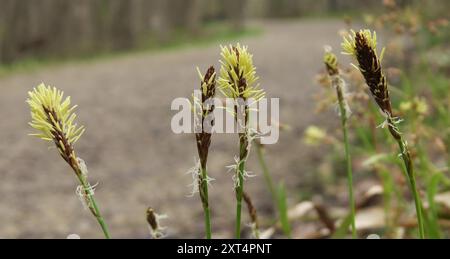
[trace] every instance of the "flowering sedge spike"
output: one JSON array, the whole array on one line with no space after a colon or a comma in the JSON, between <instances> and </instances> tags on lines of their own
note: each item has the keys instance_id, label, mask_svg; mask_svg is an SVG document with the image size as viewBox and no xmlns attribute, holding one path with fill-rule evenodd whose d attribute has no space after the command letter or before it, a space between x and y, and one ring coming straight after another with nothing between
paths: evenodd
<instances>
[{"instance_id":1,"label":"flowering sedge spike","mask_svg":"<svg viewBox=\"0 0 450 259\"><path fill-rule=\"evenodd\" d=\"M355 212L355 202L353 192L353 180L352 167L349 144L348 135L348 128L347 121L351 113L347 102L345 98L345 84L344 80L340 77L339 73L337 57L332 53L329 47L324 54L324 63L331 81L332 85L336 90L337 97L338 101L339 113L340 114L344 140L345 155L347 171L347 178L348 186L350 211L351 221L352 237L356 239Z\"/></svg>"},{"instance_id":2,"label":"flowering sedge spike","mask_svg":"<svg viewBox=\"0 0 450 259\"><path fill-rule=\"evenodd\" d=\"M200 85L201 95L201 100L194 100L194 111L198 106L199 110L200 120L196 126L201 130L195 134L198 154L199 156L199 165L194 168L193 177L196 177L193 184L194 188L193 193L198 191L199 192L204 212L206 238L211 240L212 233L211 229L210 212L208 197L208 185L211 180L214 180L207 175L207 161L212 134L210 130L205 127L205 121L211 118L210 116L214 110L215 106L208 102L213 100L211 99L215 97L216 87L216 75L214 67L210 66L204 76L198 71L201 83ZM212 117L212 121L209 122L209 125L213 125L214 122Z\"/></svg>"},{"instance_id":3,"label":"flowering sedge spike","mask_svg":"<svg viewBox=\"0 0 450 259\"><path fill-rule=\"evenodd\" d=\"M250 108L247 102L250 101L257 102L265 96L264 90L259 88L259 86L256 82L258 78L256 75L256 69L253 64L252 54L248 52L247 47L238 44L235 46L221 47L221 64L220 75L218 82L220 91L228 98L233 98L236 102L235 111L238 124L240 129L244 129L243 133L239 133L239 159L235 166L236 170L236 175L234 178L237 204L236 209L236 237L240 239L241 213L243 194L243 185L246 172L245 167L245 163L249 153L251 141L258 134L254 134L255 129L250 129L248 124L249 120L249 112ZM242 113L243 118L239 118L238 113Z\"/></svg>"},{"instance_id":4,"label":"flowering sedge spike","mask_svg":"<svg viewBox=\"0 0 450 259\"><path fill-rule=\"evenodd\" d=\"M30 105L32 121L28 124L32 127L39 131L39 133L31 134L47 141L53 141L64 160L72 167L77 167L76 156L72 145L81 137L85 130L83 126L79 126L75 123L76 115L73 111L77 106L71 106L70 96L63 100L63 92L55 88L47 87L43 84L42 84L29 93L29 98L26 102Z\"/></svg>"},{"instance_id":5,"label":"flowering sedge spike","mask_svg":"<svg viewBox=\"0 0 450 259\"><path fill-rule=\"evenodd\" d=\"M424 239L424 228L422 214L422 207L416 184L413 163L407 143L400 132L397 125L401 120L397 118L393 117L392 110L387 81L381 66L384 50L384 48L379 57L377 53L377 40L376 33L369 30L362 30L358 32L352 31L352 34L345 38L342 44L343 53L351 55L357 60L359 70L363 76L375 101L386 118L381 127L387 126L392 136L397 142L401 151L400 155L404 162L411 190L414 197L420 237Z\"/></svg>"},{"instance_id":6,"label":"flowering sedge spike","mask_svg":"<svg viewBox=\"0 0 450 259\"><path fill-rule=\"evenodd\" d=\"M376 32L371 33L371 30L363 30L359 32L352 31L351 35L344 39L344 43L342 43L343 53L348 55L352 55L358 62L358 68L365 79L371 93L374 99L384 114L390 117L392 116L392 110L386 78L382 71L381 62L384 51L384 48L380 57L377 55L377 39Z\"/></svg>"},{"instance_id":7,"label":"flowering sedge spike","mask_svg":"<svg viewBox=\"0 0 450 259\"><path fill-rule=\"evenodd\" d=\"M255 208L249 195L245 192L243 194L243 198L247 206L247 207L251 222L250 221L250 225L252 232L253 236L255 239L259 239L260 238L260 234L258 218L256 208Z\"/></svg>"},{"instance_id":8,"label":"flowering sedge spike","mask_svg":"<svg viewBox=\"0 0 450 259\"><path fill-rule=\"evenodd\" d=\"M324 56L324 62L329 76L334 76L339 74L338 68L338 64L336 55L332 53L329 49L327 49Z\"/></svg>"},{"instance_id":9,"label":"flowering sedge spike","mask_svg":"<svg viewBox=\"0 0 450 259\"><path fill-rule=\"evenodd\" d=\"M88 172L86 165L83 160L76 155L74 148L74 143L80 138L84 131L84 127L77 125L75 121L76 117L74 110L77 106L71 106L71 102L70 97L65 98L63 92L53 87L47 86L41 84L28 93L30 97L26 100L30 107L31 113L31 119L30 126L37 130L39 133L30 134L40 138L46 141L50 141L54 143L61 156L69 165L74 171L80 182L76 192L82 201L84 206L90 209L91 213L95 216L103 231L106 238L109 238L109 233L103 218L100 213L94 197L94 190L95 186L91 186L87 180Z\"/></svg>"},{"instance_id":10,"label":"flowering sedge spike","mask_svg":"<svg viewBox=\"0 0 450 259\"><path fill-rule=\"evenodd\" d=\"M221 65L220 74L218 81L220 91L227 97L235 99L237 98L241 98L245 100L250 98L258 100L264 97L265 93L263 89L259 89L259 85L255 82L259 79L256 75L256 69L253 64L252 54L247 51L248 47L246 46L241 46L239 43L235 46L230 46L226 47L221 46L221 54L222 60L220 61Z\"/></svg>"},{"instance_id":11,"label":"flowering sedge spike","mask_svg":"<svg viewBox=\"0 0 450 259\"><path fill-rule=\"evenodd\" d=\"M216 75L215 70L213 66L210 66L205 75L203 76L199 73L201 77L201 100L199 100L201 105L201 119L199 127L201 127L201 131L194 136L196 136L198 152L202 168L206 168L206 164L207 160L209 147L211 142L211 134L209 130L204 128L204 123L207 118L208 114L211 114L214 110L214 105L209 105L205 102L215 97L216 87ZM213 124L213 122L210 123Z\"/></svg>"},{"instance_id":12,"label":"flowering sedge spike","mask_svg":"<svg viewBox=\"0 0 450 259\"><path fill-rule=\"evenodd\" d=\"M146 212L146 218L149 228L150 234L153 239L159 239L164 237L165 235L164 231L166 227L161 227L160 220L167 218L167 216L163 214L163 215L158 214L154 212L153 208L149 207Z\"/></svg>"}]
</instances>

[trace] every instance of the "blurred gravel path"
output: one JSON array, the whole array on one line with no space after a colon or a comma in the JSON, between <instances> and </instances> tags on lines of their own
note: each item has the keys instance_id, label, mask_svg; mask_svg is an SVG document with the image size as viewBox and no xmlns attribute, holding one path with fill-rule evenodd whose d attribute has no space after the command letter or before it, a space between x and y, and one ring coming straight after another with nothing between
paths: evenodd
<instances>
[{"instance_id":1,"label":"blurred gravel path","mask_svg":"<svg viewBox=\"0 0 450 259\"><path fill-rule=\"evenodd\" d=\"M100 230L88 212L83 210L75 194L76 180L68 167L58 156L56 150L47 150L48 144L26 135L32 131L27 125L29 114L25 100L30 89L41 82L62 88L78 106L79 121L88 128L86 132L75 147L89 167L91 183L99 183L96 196L114 237L148 237L145 219L146 206L151 206L170 217L164 223L168 228L170 237L202 237L203 225L201 207L197 196L188 199L190 176L184 174L193 164L195 152L194 136L190 135L175 135L170 130L171 102L175 97L189 96L193 88L199 85L195 66L205 70L210 63L218 66L219 44L159 53L142 53L88 63L80 63L46 68L29 74L17 74L0 80L0 238L64 238L73 232L83 237L102 238ZM322 68L323 45L330 44L337 50L339 39L337 32L341 24L335 21L308 20L304 21L264 22L264 35L238 40L249 46L254 58L261 84L267 91L269 97L280 97L282 122L290 124L293 130L281 133L279 144L268 147L267 154L274 177L287 183L292 205L297 199L300 187L306 184L303 179L311 179L319 154L308 149L300 142L304 128L311 123L323 121L328 114L318 116L313 113L314 74ZM237 136L214 136L209 165L211 176L216 179L210 192L213 215L213 229L218 237L230 237L234 222L234 197L231 178L224 167L231 163L237 148ZM258 175L245 184L261 215L271 215L270 197L264 184L263 177ZM248 169L259 174L260 170L253 152Z\"/></svg>"}]
</instances>

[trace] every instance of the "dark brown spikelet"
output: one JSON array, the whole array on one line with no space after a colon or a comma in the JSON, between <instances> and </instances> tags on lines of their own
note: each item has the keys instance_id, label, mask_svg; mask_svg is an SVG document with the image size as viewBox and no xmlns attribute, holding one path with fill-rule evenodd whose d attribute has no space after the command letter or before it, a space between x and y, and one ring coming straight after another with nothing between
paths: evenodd
<instances>
[{"instance_id":1,"label":"dark brown spikelet","mask_svg":"<svg viewBox=\"0 0 450 259\"><path fill-rule=\"evenodd\" d=\"M203 125L207 115L213 112L215 107L212 104L208 107L205 103L205 101L210 100L215 96L216 89L215 70L213 66L210 66L207 71L201 83L202 97L201 103L202 107L201 123L200 127L202 132L196 133L197 148L199 156L200 161L202 168L206 168L209 147L211 142L211 133L205 130ZM206 91L203 91L202 87L206 87ZM211 124L212 126L214 121L212 121Z\"/></svg>"},{"instance_id":2,"label":"dark brown spikelet","mask_svg":"<svg viewBox=\"0 0 450 259\"><path fill-rule=\"evenodd\" d=\"M53 127L51 132L53 136L53 140L62 158L78 173L78 166L74 152L73 146L69 142L66 135L61 131L57 129L62 127L60 120L57 115L54 111L47 108L48 107L42 107L47 115L47 122ZM59 128L58 126L54 123L59 123Z\"/></svg>"},{"instance_id":3,"label":"dark brown spikelet","mask_svg":"<svg viewBox=\"0 0 450 259\"><path fill-rule=\"evenodd\" d=\"M202 93L202 102L206 101L207 99L212 98L215 96L216 89L215 74L215 70L213 66L210 66L207 71L202 82L202 86L204 83L207 87L206 88L206 94L203 93L203 90ZM212 79L210 78L213 78L210 84L209 81Z\"/></svg>"},{"instance_id":4,"label":"dark brown spikelet","mask_svg":"<svg viewBox=\"0 0 450 259\"><path fill-rule=\"evenodd\" d=\"M237 47L233 47L233 51L236 53L238 64L233 68L238 76L237 87L241 101L245 101L248 99L244 95L244 91L246 90L248 85L246 80L243 74L243 71L239 72L239 59L240 55L239 51ZM241 103L239 100L235 108L235 114L241 114L245 117L241 118L235 117L235 118L239 125L246 127L248 123L249 109L248 105L245 103ZM248 154L248 151L246 147L248 146L248 141L247 134L243 133L239 133L240 145L244 149L240 150L240 161L245 160ZM232 78L231 74L229 78Z\"/></svg>"},{"instance_id":5,"label":"dark brown spikelet","mask_svg":"<svg viewBox=\"0 0 450 259\"><path fill-rule=\"evenodd\" d=\"M240 74L239 71L239 65L237 65L235 69L236 73L239 77L238 84L238 88L240 95L239 97L245 100L246 98L243 94L247 87L247 82L245 78L244 77L243 72L242 70ZM235 52L237 57L238 62L239 64L239 51L236 47L232 47Z\"/></svg>"},{"instance_id":6,"label":"dark brown spikelet","mask_svg":"<svg viewBox=\"0 0 450 259\"><path fill-rule=\"evenodd\" d=\"M254 225L256 229L259 229L259 225L258 220L256 208L255 208L249 195L245 192L243 192L243 198L247 206L249 214L251 221Z\"/></svg>"},{"instance_id":7,"label":"dark brown spikelet","mask_svg":"<svg viewBox=\"0 0 450 259\"><path fill-rule=\"evenodd\" d=\"M243 71L240 72L239 69L239 60L240 54L238 48L233 46L232 49L235 53L237 58L237 64L235 67L229 68L232 69L238 76L237 85L237 89L239 93L239 98L245 100L247 99L243 94L247 87L247 82L245 78L244 79ZM229 70L228 75L230 79L233 78L232 74Z\"/></svg>"},{"instance_id":8,"label":"dark brown spikelet","mask_svg":"<svg viewBox=\"0 0 450 259\"><path fill-rule=\"evenodd\" d=\"M154 210L150 207L147 210L146 214L146 218L147 222L148 223L152 230L156 231L158 228L159 227L158 224Z\"/></svg>"},{"instance_id":9,"label":"dark brown spikelet","mask_svg":"<svg viewBox=\"0 0 450 259\"><path fill-rule=\"evenodd\" d=\"M243 74L243 71L239 72L239 59L240 55L239 51L237 47L233 47L233 50L236 54L238 64L233 68L235 72L238 77L237 88L239 92L239 98L241 98L244 100L248 99L243 95L243 94L247 87L247 82ZM232 78L231 74L230 73L230 78Z\"/></svg>"},{"instance_id":10,"label":"dark brown spikelet","mask_svg":"<svg viewBox=\"0 0 450 259\"><path fill-rule=\"evenodd\" d=\"M330 234L333 234L335 231L335 224L333 219L331 218L327 209L322 203L321 201L317 201L315 202L314 203L314 208L320 220L327 228L330 232Z\"/></svg>"},{"instance_id":11,"label":"dark brown spikelet","mask_svg":"<svg viewBox=\"0 0 450 259\"><path fill-rule=\"evenodd\" d=\"M383 112L390 116L392 115L391 100L390 102L389 92L386 79L382 71L380 60L371 46L364 34L358 31L355 36L355 43L356 57L359 64L359 67L374 99Z\"/></svg>"},{"instance_id":12,"label":"dark brown spikelet","mask_svg":"<svg viewBox=\"0 0 450 259\"><path fill-rule=\"evenodd\" d=\"M338 74L338 70L333 67L329 66L329 64L325 63L326 68L329 75L332 76L336 75Z\"/></svg>"}]
</instances>

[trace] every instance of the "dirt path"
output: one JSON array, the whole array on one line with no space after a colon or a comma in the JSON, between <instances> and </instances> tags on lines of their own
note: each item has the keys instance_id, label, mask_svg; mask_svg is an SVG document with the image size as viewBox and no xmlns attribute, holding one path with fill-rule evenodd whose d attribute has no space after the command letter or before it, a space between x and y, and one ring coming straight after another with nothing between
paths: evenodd
<instances>
[{"instance_id":1,"label":"dirt path","mask_svg":"<svg viewBox=\"0 0 450 259\"><path fill-rule=\"evenodd\" d=\"M165 222L171 237L202 237L203 226L201 207L197 197L188 198L190 177L184 173L193 165L195 147L193 135L175 135L170 130L171 102L175 97L189 96L198 81L195 66L205 69L212 62L218 67L219 47L214 44L208 47L193 48L161 53L139 54L91 63L65 65L58 68L47 68L28 74L17 74L0 80L0 237L15 238L48 237L65 238L68 234L76 233L83 237L101 237L98 227L87 211L83 211L75 192L76 182L69 168L58 156L56 150L47 150L48 144L26 135L32 131L27 125L29 113L25 100L30 89L41 82L59 87L72 97L73 102L79 105L78 112L80 122L87 127L86 133L76 145L79 155L88 163L91 183L99 183L96 196L114 237L148 237L145 219L146 206L151 206L170 217ZM313 81L314 75L321 67L323 44L330 44L337 50L339 38L337 34L340 24L332 21L305 21L301 22L270 22L264 24L265 33L261 36L239 40L248 45L253 53L261 83L270 97L280 97L282 122L292 125L292 131L282 133L278 144L268 147L267 154L274 177L287 183L292 204L296 199L303 179L311 177L318 154L307 150L301 142L302 131L308 125L325 119L314 114L311 97L316 86ZM237 136L214 136L209 165L211 176L216 179L210 192L216 236L228 237L233 229L234 199L231 177L224 167L231 163L237 148ZM246 182L248 191L254 198L254 202L263 216L271 213L270 197L264 184L256 158L252 155L249 168L259 175Z\"/></svg>"}]
</instances>

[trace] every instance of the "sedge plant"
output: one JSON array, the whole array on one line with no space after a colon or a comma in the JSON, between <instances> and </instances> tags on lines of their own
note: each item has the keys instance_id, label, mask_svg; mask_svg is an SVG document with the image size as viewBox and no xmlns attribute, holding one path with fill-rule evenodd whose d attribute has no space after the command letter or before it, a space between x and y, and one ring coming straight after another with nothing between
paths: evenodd
<instances>
[{"instance_id":1,"label":"sedge plant","mask_svg":"<svg viewBox=\"0 0 450 259\"><path fill-rule=\"evenodd\" d=\"M148 207L146 213L146 221L147 221L151 237L154 239L159 239L164 237L165 235L164 231L166 227L162 227L160 221L163 219L167 218L167 215L163 214L160 214L156 213L152 207Z\"/></svg>"},{"instance_id":2,"label":"sedge plant","mask_svg":"<svg viewBox=\"0 0 450 259\"><path fill-rule=\"evenodd\" d=\"M80 184L77 188L77 193L84 206L89 209L98 222L106 238L110 239L108 228L100 211L94 196L94 187L88 181L88 171L85 162L77 156L74 147L75 142L80 138L85 130L84 126L78 126L75 121L77 116L74 112L76 106L71 106L71 100L69 96L64 99L63 92L53 87L41 84L29 92L27 102L31 110L31 119L30 126L37 130L39 133L30 134L38 137L46 141L54 143L60 155L72 169Z\"/></svg>"},{"instance_id":3,"label":"sedge plant","mask_svg":"<svg viewBox=\"0 0 450 259\"><path fill-rule=\"evenodd\" d=\"M385 119L381 127L387 127L390 134L397 143L400 150L400 156L403 161L406 174L411 192L414 198L419 234L419 238L425 238L424 223L422 212L422 204L416 184L416 179L414 169L414 165L408 145L398 127L398 123L402 120L393 115L387 80L383 72L381 64L384 52L384 48L379 56L377 50L377 40L376 33L369 30L362 30L358 32L352 32L349 36L345 38L342 44L343 54L351 55L358 63L357 67L363 76L373 98Z\"/></svg>"},{"instance_id":4,"label":"sedge plant","mask_svg":"<svg viewBox=\"0 0 450 259\"><path fill-rule=\"evenodd\" d=\"M248 211L250 219L250 225L253 237L256 239L260 239L260 232L258 218L257 212L255 207L253 204L252 200L248 194L244 190L243 195L243 199L247 206Z\"/></svg>"},{"instance_id":5,"label":"sedge plant","mask_svg":"<svg viewBox=\"0 0 450 259\"><path fill-rule=\"evenodd\" d=\"M264 153L265 150L264 145L257 141L254 141L257 155L259 163L261 167L265 181L272 197L272 198L276 204L277 201L276 188L273 180L271 175L265 158Z\"/></svg>"},{"instance_id":6,"label":"sedge plant","mask_svg":"<svg viewBox=\"0 0 450 259\"><path fill-rule=\"evenodd\" d=\"M228 167L235 170L234 182L234 186L236 194L236 222L235 235L239 240L241 233L241 215L244 186L244 179L250 175L246 168L246 162L249 154L252 141L255 137L256 130L251 128L249 121L250 111L250 104L254 104L264 97L265 93L264 90L260 89L257 83L256 69L253 63L252 55L248 52L247 47L239 44L235 46L231 46L221 47L221 65L220 76L218 80L220 91L228 98L235 99L235 108L234 110L235 120L238 126L239 136L239 156L235 158L236 164Z\"/></svg>"},{"instance_id":7,"label":"sedge plant","mask_svg":"<svg viewBox=\"0 0 450 259\"><path fill-rule=\"evenodd\" d=\"M216 75L214 67L211 65L204 76L199 72L199 74L201 81L201 94L199 99L194 96L194 111L198 119L196 122L196 135L195 133L199 161L198 166L193 170L197 177L193 181L197 181L193 186L197 189L193 192L199 192L204 212L205 230L207 239L211 239L212 235L211 224L210 210L208 198L208 184L213 179L209 177L207 173L207 162L210 144L211 144L211 127L214 122L212 115L215 107L209 102L214 98L216 90Z\"/></svg>"},{"instance_id":8,"label":"sedge plant","mask_svg":"<svg viewBox=\"0 0 450 259\"><path fill-rule=\"evenodd\" d=\"M341 125L343 133L345 154L347 176L349 199L350 211L350 215L352 235L353 238L356 238L355 213L355 201L353 191L353 178L351 157L349 145L348 130L348 124L347 122L351 112L345 98L345 81L341 77L339 73L338 64L336 55L329 50L327 50L324 56L324 61L327 72L331 80L331 85L335 88L338 102L339 113L341 120Z\"/></svg>"}]
</instances>

